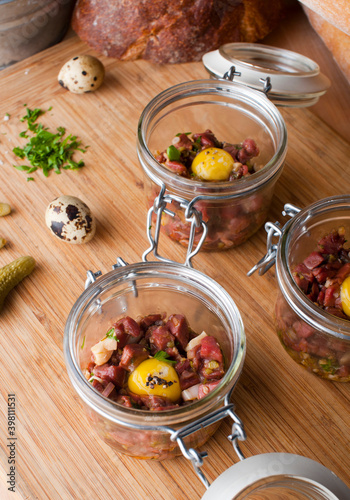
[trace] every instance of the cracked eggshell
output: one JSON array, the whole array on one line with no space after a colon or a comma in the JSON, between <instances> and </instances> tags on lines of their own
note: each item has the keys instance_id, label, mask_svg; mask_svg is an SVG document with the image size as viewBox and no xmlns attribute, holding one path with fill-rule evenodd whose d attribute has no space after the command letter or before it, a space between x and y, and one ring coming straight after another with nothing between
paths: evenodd
<instances>
[{"instance_id":1,"label":"cracked eggshell","mask_svg":"<svg viewBox=\"0 0 350 500\"><path fill-rule=\"evenodd\" d=\"M103 81L105 72L103 64L95 57L88 55L82 55L74 57L66 63L64 65L59 72L58 79L60 85L71 92L74 93L80 94L93 91L99 88Z\"/></svg>"},{"instance_id":2,"label":"cracked eggshell","mask_svg":"<svg viewBox=\"0 0 350 500\"><path fill-rule=\"evenodd\" d=\"M64 195L55 199L48 205L45 216L45 221L47 226L54 235L63 241L74 244L81 244L90 241L94 236L96 228L96 222L88 206L78 198L72 196Z\"/></svg>"}]
</instances>

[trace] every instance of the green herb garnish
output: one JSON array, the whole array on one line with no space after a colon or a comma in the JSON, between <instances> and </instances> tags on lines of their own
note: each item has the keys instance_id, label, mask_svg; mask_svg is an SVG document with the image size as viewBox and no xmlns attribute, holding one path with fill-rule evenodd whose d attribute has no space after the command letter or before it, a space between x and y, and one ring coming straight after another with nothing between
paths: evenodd
<instances>
[{"instance_id":1,"label":"green herb garnish","mask_svg":"<svg viewBox=\"0 0 350 500\"><path fill-rule=\"evenodd\" d=\"M52 133L41 124L35 123L39 116L43 115L45 112L38 108L31 110L27 107L27 114L21 118L22 122L26 121L28 125L28 130L21 132L19 136L23 138L28 138L28 131L33 133L28 142L23 148L19 147L14 147L13 152L21 159L25 158L29 161L32 168L26 165L14 166L16 169L31 173L41 168L45 176L48 176L50 170L54 170L57 174L61 174L61 168L75 170L84 166L84 162L81 159L78 163L72 159L74 152L79 151L85 153L86 149L80 148L81 141L78 141L76 136L69 135L64 138L66 131L64 127L57 127L57 133Z\"/></svg>"},{"instance_id":2,"label":"green herb garnish","mask_svg":"<svg viewBox=\"0 0 350 500\"><path fill-rule=\"evenodd\" d=\"M46 112L38 108L33 109L35 110L29 110L31 109L27 108L27 114L20 119L21 122L27 121L28 127L29 130L34 131L39 127L39 124L35 124L34 122L36 121L38 117L44 114Z\"/></svg>"},{"instance_id":3,"label":"green herb garnish","mask_svg":"<svg viewBox=\"0 0 350 500\"><path fill-rule=\"evenodd\" d=\"M174 145L172 145L168 147L166 153L170 161L176 161L180 159L181 153Z\"/></svg>"},{"instance_id":4,"label":"green herb garnish","mask_svg":"<svg viewBox=\"0 0 350 500\"><path fill-rule=\"evenodd\" d=\"M193 144L193 148L196 152L197 151L201 150L201 139L200 137L196 139Z\"/></svg>"},{"instance_id":5,"label":"green herb garnish","mask_svg":"<svg viewBox=\"0 0 350 500\"><path fill-rule=\"evenodd\" d=\"M181 133L177 133L176 136L177 137L178 137L183 134L189 136L187 135L191 135L191 132L187 132L185 133L179 132Z\"/></svg>"},{"instance_id":6,"label":"green herb garnish","mask_svg":"<svg viewBox=\"0 0 350 500\"><path fill-rule=\"evenodd\" d=\"M116 336L115 332L115 328L112 327L106 334L106 338L112 339L118 342L119 340Z\"/></svg>"},{"instance_id":7,"label":"green herb garnish","mask_svg":"<svg viewBox=\"0 0 350 500\"><path fill-rule=\"evenodd\" d=\"M81 349L83 349L85 344L85 339L86 335L85 337L84 335L82 345L81 344Z\"/></svg>"},{"instance_id":8,"label":"green herb garnish","mask_svg":"<svg viewBox=\"0 0 350 500\"><path fill-rule=\"evenodd\" d=\"M321 366L322 370L325 372L332 374L334 374L338 366L336 366L336 362L335 361L331 359L327 359L327 360L319 360L319 366Z\"/></svg>"},{"instance_id":9,"label":"green herb garnish","mask_svg":"<svg viewBox=\"0 0 350 500\"><path fill-rule=\"evenodd\" d=\"M29 181L34 181L34 178L32 177L27 177L26 181L27 179L27 183Z\"/></svg>"},{"instance_id":10,"label":"green herb garnish","mask_svg":"<svg viewBox=\"0 0 350 500\"><path fill-rule=\"evenodd\" d=\"M166 352L161 350L162 351L158 351L154 356L154 359L156 359L160 361L166 362L173 365L174 364L178 363L177 362L176 360L169 359L169 357L167 353Z\"/></svg>"}]
</instances>

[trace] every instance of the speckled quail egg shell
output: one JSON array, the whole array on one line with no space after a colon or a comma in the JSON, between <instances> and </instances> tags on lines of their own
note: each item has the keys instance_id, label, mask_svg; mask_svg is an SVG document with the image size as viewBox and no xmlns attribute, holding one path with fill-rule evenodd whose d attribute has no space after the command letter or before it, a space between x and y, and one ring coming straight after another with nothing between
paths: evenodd
<instances>
[{"instance_id":1,"label":"speckled quail egg shell","mask_svg":"<svg viewBox=\"0 0 350 500\"><path fill-rule=\"evenodd\" d=\"M58 76L58 80L61 86L73 93L80 94L97 90L103 82L105 72L103 64L95 57L88 55L81 55L74 57L66 63L64 65L61 69Z\"/></svg>"},{"instance_id":2,"label":"speckled quail egg shell","mask_svg":"<svg viewBox=\"0 0 350 500\"><path fill-rule=\"evenodd\" d=\"M54 235L63 241L74 244L81 244L90 241L94 236L96 228L96 222L88 206L78 198L73 196L63 195L52 201L47 208L45 216L46 225Z\"/></svg>"}]
</instances>

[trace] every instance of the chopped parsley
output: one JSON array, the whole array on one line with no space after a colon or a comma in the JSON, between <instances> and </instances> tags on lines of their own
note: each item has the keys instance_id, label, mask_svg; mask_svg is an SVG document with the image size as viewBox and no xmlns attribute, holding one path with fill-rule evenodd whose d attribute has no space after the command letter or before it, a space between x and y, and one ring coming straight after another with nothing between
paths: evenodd
<instances>
[{"instance_id":1,"label":"chopped parsley","mask_svg":"<svg viewBox=\"0 0 350 500\"><path fill-rule=\"evenodd\" d=\"M81 349L83 349L85 344L85 340L86 336L84 336L83 339L81 347Z\"/></svg>"},{"instance_id":2,"label":"chopped parsley","mask_svg":"<svg viewBox=\"0 0 350 500\"><path fill-rule=\"evenodd\" d=\"M40 116L44 114L46 112L38 108L33 109L35 110L29 110L31 109L27 108L27 114L20 119L21 122L27 121L29 131L35 131L41 126L42 128L42 125L34 123L38 118Z\"/></svg>"},{"instance_id":3,"label":"chopped parsley","mask_svg":"<svg viewBox=\"0 0 350 500\"><path fill-rule=\"evenodd\" d=\"M175 360L169 359L168 355L166 352L161 350L162 351L158 351L154 356L154 359L156 359L159 361L168 362L166 363L172 364L172 365L177 363L177 361Z\"/></svg>"},{"instance_id":4,"label":"chopped parsley","mask_svg":"<svg viewBox=\"0 0 350 500\"><path fill-rule=\"evenodd\" d=\"M187 135L191 135L192 132L180 133L182 132L178 133L177 132L176 137L182 136L181 135L183 134L189 136Z\"/></svg>"},{"instance_id":5,"label":"chopped parsley","mask_svg":"<svg viewBox=\"0 0 350 500\"><path fill-rule=\"evenodd\" d=\"M81 160L77 162L72 159L73 154L77 151L85 153L87 149L80 147L82 141L78 141L76 136L70 134L64 138L67 130L63 127L58 127L56 133L49 132L48 128L35 121L46 112L36 107L34 110L27 108L27 114L21 118L21 122L27 122L28 129L18 134L22 138L30 139L23 148L19 147L14 147L13 152L21 159L27 159L32 167L25 165L13 165L16 169L30 173L34 172L38 169L41 168L46 178L53 169L57 174L61 174L61 168L74 170L79 169L84 166L84 162ZM32 132L32 136L28 135L28 131ZM30 180L35 180L31 177Z\"/></svg>"},{"instance_id":6,"label":"chopped parsley","mask_svg":"<svg viewBox=\"0 0 350 500\"><path fill-rule=\"evenodd\" d=\"M116 336L115 332L115 328L112 327L106 334L106 338L112 339L118 342L119 342L119 340Z\"/></svg>"}]
</instances>

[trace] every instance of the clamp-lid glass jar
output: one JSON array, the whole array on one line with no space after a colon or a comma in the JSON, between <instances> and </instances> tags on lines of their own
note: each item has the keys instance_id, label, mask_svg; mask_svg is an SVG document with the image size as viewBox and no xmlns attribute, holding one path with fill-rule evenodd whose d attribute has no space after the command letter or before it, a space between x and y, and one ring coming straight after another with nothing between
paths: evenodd
<instances>
[{"instance_id":1,"label":"clamp-lid glass jar","mask_svg":"<svg viewBox=\"0 0 350 500\"><path fill-rule=\"evenodd\" d=\"M137 147L139 159L145 174L145 190L148 204L151 208L163 185L173 198L162 218L162 230L173 239L187 247L190 235L190 225L184 216L180 200L184 200L199 211L208 228L208 234L201 249L208 250L222 250L236 246L244 242L260 228L266 218L273 193L274 186L282 170L287 148L287 136L285 124L280 113L264 94L230 81L198 80L177 85L159 94L145 108L140 118L138 129ZM164 151L177 133L202 132L209 128L219 140L234 143L241 143L247 138L253 139L259 147L260 153L257 159L260 166L257 172L236 181L205 182L183 177L171 171L155 159L156 151ZM199 242L203 230L199 224L196 230L194 245Z\"/></svg>"},{"instance_id":2,"label":"clamp-lid glass jar","mask_svg":"<svg viewBox=\"0 0 350 500\"><path fill-rule=\"evenodd\" d=\"M284 106L309 106L315 104L326 91L330 84L316 63L305 56L289 51L259 44L231 43L203 55L203 63L210 76L218 81L199 80L174 86L156 96L145 108L139 120L137 146L139 159L145 174L145 189L148 204L159 217L162 213L162 231L185 246L192 245L190 217L192 207L196 208L203 218L197 222L194 245L201 243L201 236L205 236L203 250L222 250L234 247L244 242L260 228L266 217L270 204L275 184L282 170L287 148L287 136L284 121L274 104ZM181 138L181 134L193 133L192 140L196 143L197 137L208 128L217 138L215 145L233 155L234 163L228 180L217 181L218 175L212 175L215 170L226 179L226 166L223 173L222 162L227 156L221 152L209 155L213 162L199 160L200 149L210 148L213 141L212 137L201 139L199 145L187 143ZM176 135L180 135L181 142L175 137L175 145L178 151L187 150L179 159L187 165L172 165L173 171L163 165L174 163L166 150ZM206 182L202 181L194 162L204 164ZM244 146L255 143L260 153L255 158L256 148ZM164 203L163 194L168 192L168 201ZM185 215L180 209L187 205ZM196 160L191 163L194 154Z\"/></svg>"},{"instance_id":3,"label":"clamp-lid glass jar","mask_svg":"<svg viewBox=\"0 0 350 500\"><path fill-rule=\"evenodd\" d=\"M114 270L101 277L101 272L94 273L88 271L87 288L74 305L67 320L64 338L64 354L68 373L73 386L84 404L88 418L93 428L105 442L118 452L137 458L167 459L182 454L191 461L196 473L207 489L202 499L220 498L229 500L238 499L274 498L272 494L277 493L276 498L294 498L295 491L308 494L297 498L311 498L315 500L346 500L350 491L337 476L320 464L304 457L283 453L272 453L245 458L238 443L246 439L243 424L234 412L234 406L229 400L243 367L245 352L245 335L240 315L234 303L226 291L210 278L200 272L179 264L171 263L148 262L128 265L118 258L118 265L113 266ZM174 310L174 304L186 316L193 327L199 330L210 325L212 334L217 338L224 353L227 363L226 373L220 384L204 398L190 405L167 411L152 412L121 406L100 394L84 377L83 370L90 358L90 348L118 315L143 315L153 311ZM210 485L201 468L206 454L195 449L205 443L216 430L221 420L227 416L232 419L232 432L229 438L240 461L224 472ZM261 492L270 496L261 497Z\"/></svg>"},{"instance_id":4,"label":"clamp-lid glass jar","mask_svg":"<svg viewBox=\"0 0 350 500\"><path fill-rule=\"evenodd\" d=\"M285 205L285 212L293 218L281 229L279 225L267 223L265 227L268 233L268 253L252 271L258 268L264 273L276 259L276 273L279 289L275 310L275 319L278 336L283 346L292 358L310 371L325 379L346 382L350 381L350 318L338 317L336 308L331 307L336 303L340 306L340 290L345 278L350 275L350 261L349 252L343 249L343 241L350 233L350 195L344 195L323 199L302 210L290 205ZM314 287L313 295L309 299L297 283L302 278ZM328 235L332 240L332 247L329 254L324 245ZM333 235L337 235L339 229L344 238L333 241ZM273 235L279 238L278 244L272 244Z\"/></svg>"},{"instance_id":5,"label":"clamp-lid glass jar","mask_svg":"<svg viewBox=\"0 0 350 500\"><path fill-rule=\"evenodd\" d=\"M64 352L67 370L72 384L85 406L90 423L104 441L117 451L137 458L162 459L171 458L183 453L191 460L201 461L201 455L187 449L197 447L207 441L217 428L221 419L228 415L234 418L230 396L242 370L245 352L245 334L239 311L228 293L213 280L200 272L180 264L151 262L117 267L105 275L96 279L101 273L89 273L92 282L74 305L66 323L64 341ZM225 360L226 371L220 383L205 397L185 406L158 412L123 406L101 395L84 376L83 372L88 365L91 357L91 349L118 318L127 315L133 318L163 312L184 314L191 327L197 332L205 331L216 338L223 352Z\"/></svg>"}]
</instances>

